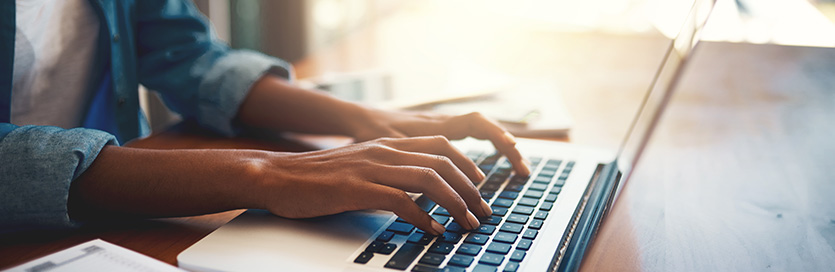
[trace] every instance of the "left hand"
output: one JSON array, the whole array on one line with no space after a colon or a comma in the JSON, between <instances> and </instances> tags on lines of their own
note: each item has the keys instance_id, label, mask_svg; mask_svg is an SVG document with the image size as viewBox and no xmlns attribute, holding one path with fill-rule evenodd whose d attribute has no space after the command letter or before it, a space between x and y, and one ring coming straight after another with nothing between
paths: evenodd
<instances>
[{"instance_id":1,"label":"left hand","mask_svg":"<svg viewBox=\"0 0 835 272\"><path fill-rule=\"evenodd\" d=\"M367 113L365 125L357 126L351 134L358 141L366 141L384 137L398 138L437 135L442 135L451 140L462 139L469 136L479 139L490 140L497 150L506 157L513 166L516 173L522 175L529 175L531 171L528 162L515 147L516 143L515 137L508 132L495 122L476 112L464 115L452 116L434 113L426 113L374 110L370 109Z\"/></svg>"}]
</instances>

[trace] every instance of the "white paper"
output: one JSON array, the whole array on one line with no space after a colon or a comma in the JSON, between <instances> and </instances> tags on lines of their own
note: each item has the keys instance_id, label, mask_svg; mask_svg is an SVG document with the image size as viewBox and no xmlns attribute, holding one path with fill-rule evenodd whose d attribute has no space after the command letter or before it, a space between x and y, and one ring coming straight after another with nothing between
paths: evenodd
<instances>
[{"instance_id":1,"label":"white paper","mask_svg":"<svg viewBox=\"0 0 835 272\"><path fill-rule=\"evenodd\" d=\"M49 255L23 264L5 271L14 272L43 272L47 271L51 272L82 271L123 271L127 272L138 271L148 272L151 271L173 271L180 272L185 271L175 267L141 254L99 239L96 239Z\"/></svg>"}]
</instances>

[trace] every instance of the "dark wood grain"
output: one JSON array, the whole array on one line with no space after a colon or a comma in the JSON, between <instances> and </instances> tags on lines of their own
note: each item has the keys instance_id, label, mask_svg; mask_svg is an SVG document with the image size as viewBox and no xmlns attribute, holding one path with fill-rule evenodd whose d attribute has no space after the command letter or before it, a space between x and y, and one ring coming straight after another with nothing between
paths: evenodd
<instances>
[{"instance_id":1,"label":"dark wood grain","mask_svg":"<svg viewBox=\"0 0 835 272\"><path fill-rule=\"evenodd\" d=\"M831 171L835 163L835 129L832 125L835 120L835 49L723 43L704 43L673 100L633 178L625 189L625 196L616 204L610 217L606 219L583 267L587 271L831 271L835 265L835 172Z\"/></svg>"}]
</instances>

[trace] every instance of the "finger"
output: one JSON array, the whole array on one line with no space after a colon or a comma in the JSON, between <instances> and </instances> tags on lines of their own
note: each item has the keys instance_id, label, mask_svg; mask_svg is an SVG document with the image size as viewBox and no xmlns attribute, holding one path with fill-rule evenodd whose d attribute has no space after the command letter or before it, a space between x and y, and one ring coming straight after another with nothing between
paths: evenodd
<instances>
[{"instance_id":1,"label":"finger","mask_svg":"<svg viewBox=\"0 0 835 272\"><path fill-rule=\"evenodd\" d=\"M380 127L381 128L371 129L358 133L355 137L356 142L361 142L368 141L383 138L404 138L408 137L408 136L392 128L388 128Z\"/></svg>"},{"instance_id":2,"label":"finger","mask_svg":"<svg viewBox=\"0 0 835 272\"><path fill-rule=\"evenodd\" d=\"M432 169L441 176L443 182L449 185L465 202L469 210L474 212L480 216L488 216L492 215L492 210L486 202L481 197L477 189L468 177L447 157L440 155L434 155L423 153L405 151L393 149L390 154L386 159L386 163L390 165L407 166L415 166ZM386 181L382 181L400 188L406 189L412 191L418 191L423 192L427 188L423 188L426 184L419 181L412 183L403 183L407 180L390 180ZM378 176L378 179L384 179L393 176L389 175Z\"/></svg>"},{"instance_id":3,"label":"finger","mask_svg":"<svg viewBox=\"0 0 835 272\"><path fill-rule=\"evenodd\" d=\"M452 217L464 227L469 229L473 229L479 226L478 220L468 207L467 203L435 169L427 167L415 166L382 166L369 177L372 182L412 192L419 192L424 194L438 204L447 209ZM481 206L479 202L475 203L479 203L477 207Z\"/></svg>"},{"instance_id":4,"label":"finger","mask_svg":"<svg viewBox=\"0 0 835 272\"><path fill-rule=\"evenodd\" d=\"M437 222L416 204L404 191L394 188L382 185L371 183L367 183L364 189L359 191L357 197L353 199L358 200L357 209L378 209L391 211L406 221L429 234L438 236L442 234L445 230L444 226Z\"/></svg>"},{"instance_id":5,"label":"finger","mask_svg":"<svg viewBox=\"0 0 835 272\"><path fill-rule=\"evenodd\" d=\"M475 163L453 146L447 138L443 136L426 136L424 137L415 137L406 139L389 141L384 143L385 144L399 150L414 152L418 152L436 155L444 156L450 159L458 169L466 175L474 183L479 183L484 180L485 175L478 167Z\"/></svg>"},{"instance_id":6,"label":"finger","mask_svg":"<svg viewBox=\"0 0 835 272\"><path fill-rule=\"evenodd\" d=\"M480 139L488 139L500 153L504 155L513 166L517 174L527 176L531 171L528 164L516 147L516 142L515 137L505 130L498 124L488 119L478 112L451 118L444 124L445 130L449 133L448 137L455 139L470 136Z\"/></svg>"}]
</instances>

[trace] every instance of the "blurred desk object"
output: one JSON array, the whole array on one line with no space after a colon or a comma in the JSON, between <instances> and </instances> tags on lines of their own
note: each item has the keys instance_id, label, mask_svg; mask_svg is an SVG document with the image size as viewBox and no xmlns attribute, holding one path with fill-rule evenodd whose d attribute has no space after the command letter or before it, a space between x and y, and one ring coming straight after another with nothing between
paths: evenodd
<instances>
[{"instance_id":1,"label":"blurred desk object","mask_svg":"<svg viewBox=\"0 0 835 272\"><path fill-rule=\"evenodd\" d=\"M835 268L835 176L835 143L835 53L833 49L707 42L702 45L640 165L604 224L581 269L588 271L712 271L743 270L817 271ZM397 81L405 95L478 83L479 76L500 74L514 78L513 82L547 79L557 85L574 122L569 140L574 143L617 149L670 41L664 37L647 35L635 36L599 33L559 32L533 28L523 32L502 20L491 24L467 23L446 25L457 13L425 18L408 12L354 34L333 48L327 48L295 64L300 78L325 73L384 68L403 78ZM0 268L6 268L97 237L175 265L177 254L239 214L240 210L203 216L126 222L59 233L0 236ZM201 131L185 126L128 144L133 147L166 149L183 148L251 148L288 151L308 150L312 147L289 141L267 142L248 138L228 139L203 135ZM413 19L420 24L404 24Z\"/></svg>"}]
</instances>

